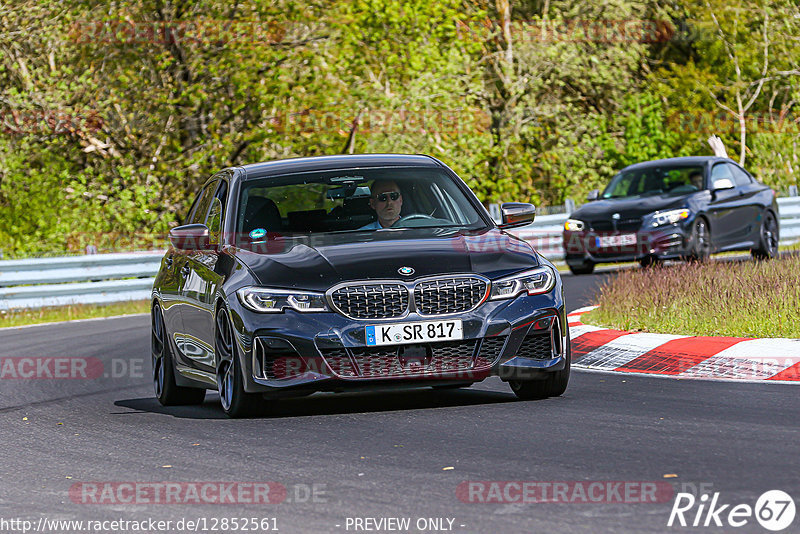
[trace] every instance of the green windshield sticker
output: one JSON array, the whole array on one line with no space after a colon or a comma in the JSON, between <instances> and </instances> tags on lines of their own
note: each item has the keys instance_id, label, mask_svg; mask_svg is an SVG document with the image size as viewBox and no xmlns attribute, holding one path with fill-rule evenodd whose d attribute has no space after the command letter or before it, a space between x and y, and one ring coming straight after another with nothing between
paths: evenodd
<instances>
[{"instance_id":1,"label":"green windshield sticker","mask_svg":"<svg viewBox=\"0 0 800 534\"><path fill-rule=\"evenodd\" d=\"M258 228L253 230L249 233L249 237L253 240L260 239L266 236L267 232L264 228Z\"/></svg>"}]
</instances>

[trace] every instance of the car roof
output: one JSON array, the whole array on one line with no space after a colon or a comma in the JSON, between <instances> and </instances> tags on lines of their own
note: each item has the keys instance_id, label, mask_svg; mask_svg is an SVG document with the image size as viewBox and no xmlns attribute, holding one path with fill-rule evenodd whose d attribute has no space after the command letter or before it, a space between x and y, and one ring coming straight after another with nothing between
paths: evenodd
<instances>
[{"instance_id":1,"label":"car roof","mask_svg":"<svg viewBox=\"0 0 800 534\"><path fill-rule=\"evenodd\" d=\"M703 166L710 163L723 162L735 163L732 159L716 156L690 156L688 157L679 157L662 159L642 162L637 163L624 167L621 171L635 170L644 168L668 165L694 165Z\"/></svg>"},{"instance_id":2,"label":"car roof","mask_svg":"<svg viewBox=\"0 0 800 534\"><path fill-rule=\"evenodd\" d=\"M305 172L309 171L375 167L397 166L444 167L442 163L430 156L422 155L392 154L361 154L357 155L340 155L296 158L276 160L240 166L244 173L243 179L260 178L290 173Z\"/></svg>"}]
</instances>

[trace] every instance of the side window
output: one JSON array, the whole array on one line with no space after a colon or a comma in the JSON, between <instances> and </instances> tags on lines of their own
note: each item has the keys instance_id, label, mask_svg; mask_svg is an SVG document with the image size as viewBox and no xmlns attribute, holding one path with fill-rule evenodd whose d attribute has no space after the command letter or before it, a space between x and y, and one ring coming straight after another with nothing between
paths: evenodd
<instances>
[{"instance_id":1,"label":"side window","mask_svg":"<svg viewBox=\"0 0 800 534\"><path fill-rule=\"evenodd\" d=\"M201 224L205 223L206 219L218 182L215 181L211 183L205 188L196 202L194 210L190 216L189 224Z\"/></svg>"},{"instance_id":2,"label":"side window","mask_svg":"<svg viewBox=\"0 0 800 534\"><path fill-rule=\"evenodd\" d=\"M718 180L726 179L730 181L731 186L734 186L736 183L734 178L731 172L729 165L722 163L717 163L713 168L711 174L711 187L713 188Z\"/></svg>"},{"instance_id":3,"label":"side window","mask_svg":"<svg viewBox=\"0 0 800 534\"><path fill-rule=\"evenodd\" d=\"M750 176L744 171L736 165L728 164L734 177L735 183L737 187L745 186L752 183Z\"/></svg>"}]
</instances>

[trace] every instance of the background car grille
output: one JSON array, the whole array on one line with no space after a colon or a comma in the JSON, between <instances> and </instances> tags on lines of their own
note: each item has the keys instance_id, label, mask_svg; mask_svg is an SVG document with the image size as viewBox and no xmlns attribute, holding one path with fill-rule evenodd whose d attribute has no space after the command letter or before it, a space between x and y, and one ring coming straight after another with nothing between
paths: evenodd
<instances>
[{"instance_id":1,"label":"background car grille","mask_svg":"<svg viewBox=\"0 0 800 534\"><path fill-rule=\"evenodd\" d=\"M479 304L486 295L487 283L479 278L453 278L451 279L439 279L421 282L416 285L414 292L415 303L418 311L425 315L437 315L464 312L473 308Z\"/></svg>"},{"instance_id":2,"label":"background car grille","mask_svg":"<svg viewBox=\"0 0 800 534\"><path fill-rule=\"evenodd\" d=\"M422 369L418 368L408 369L402 366L398 353L398 347L363 347L347 349L322 350L323 356L333 372L342 377L358 377L371 378L405 376L447 372L471 369L477 340L471 340L435 343L430 344L432 357L429 364ZM350 358L356 363L358 369L353 368Z\"/></svg>"},{"instance_id":3,"label":"background car grille","mask_svg":"<svg viewBox=\"0 0 800 534\"><path fill-rule=\"evenodd\" d=\"M519 349L516 353L516 356L537 359L548 359L552 358L551 334L548 332L525 336L523 341Z\"/></svg>"},{"instance_id":4,"label":"background car grille","mask_svg":"<svg viewBox=\"0 0 800 534\"><path fill-rule=\"evenodd\" d=\"M409 294L407 288L401 284L387 283L373 284L349 285L335 290L331 295L334 306L343 314L351 318L364 319L382 319L400 317L407 311L409 302Z\"/></svg>"},{"instance_id":5,"label":"background car grille","mask_svg":"<svg viewBox=\"0 0 800 534\"><path fill-rule=\"evenodd\" d=\"M478 356L476 357L475 366L477 368L489 367L497 361L501 355L501 353L507 339L507 336L496 336L494 337L488 337L483 339Z\"/></svg>"},{"instance_id":6,"label":"background car grille","mask_svg":"<svg viewBox=\"0 0 800 534\"><path fill-rule=\"evenodd\" d=\"M608 220L601 220L591 221L590 224L592 230L601 232L620 231L636 231L640 229L642 222L642 218L630 218L626 219L621 219L616 221Z\"/></svg>"}]
</instances>

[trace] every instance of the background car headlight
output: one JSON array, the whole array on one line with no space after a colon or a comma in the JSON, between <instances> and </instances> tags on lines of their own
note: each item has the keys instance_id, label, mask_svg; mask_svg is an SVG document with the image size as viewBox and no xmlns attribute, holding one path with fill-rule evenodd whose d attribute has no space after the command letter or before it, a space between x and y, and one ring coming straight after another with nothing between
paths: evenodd
<instances>
[{"instance_id":1,"label":"background car headlight","mask_svg":"<svg viewBox=\"0 0 800 534\"><path fill-rule=\"evenodd\" d=\"M686 219L690 216L690 209L679 209L660 212L656 212L648 216L649 220L648 226L656 227L668 224L673 224Z\"/></svg>"},{"instance_id":2,"label":"background car headlight","mask_svg":"<svg viewBox=\"0 0 800 534\"><path fill-rule=\"evenodd\" d=\"M584 221L579 220L575 219L568 219L565 223L564 228L568 231L582 231L585 229L585 225Z\"/></svg>"},{"instance_id":3,"label":"background car headlight","mask_svg":"<svg viewBox=\"0 0 800 534\"><path fill-rule=\"evenodd\" d=\"M267 313L281 313L286 307L302 312L317 312L328 311L324 295L320 293L300 291L291 291L265 288L247 287L237 291L240 302L247 308L253 311Z\"/></svg>"},{"instance_id":4,"label":"background car headlight","mask_svg":"<svg viewBox=\"0 0 800 534\"><path fill-rule=\"evenodd\" d=\"M512 298L523 292L527 292L528 295L535 295L549 292L555 285L555 272L548 266L541 266L534 269L492 282L490 299L492 300Z\"/></svg>"}]
</instances>

